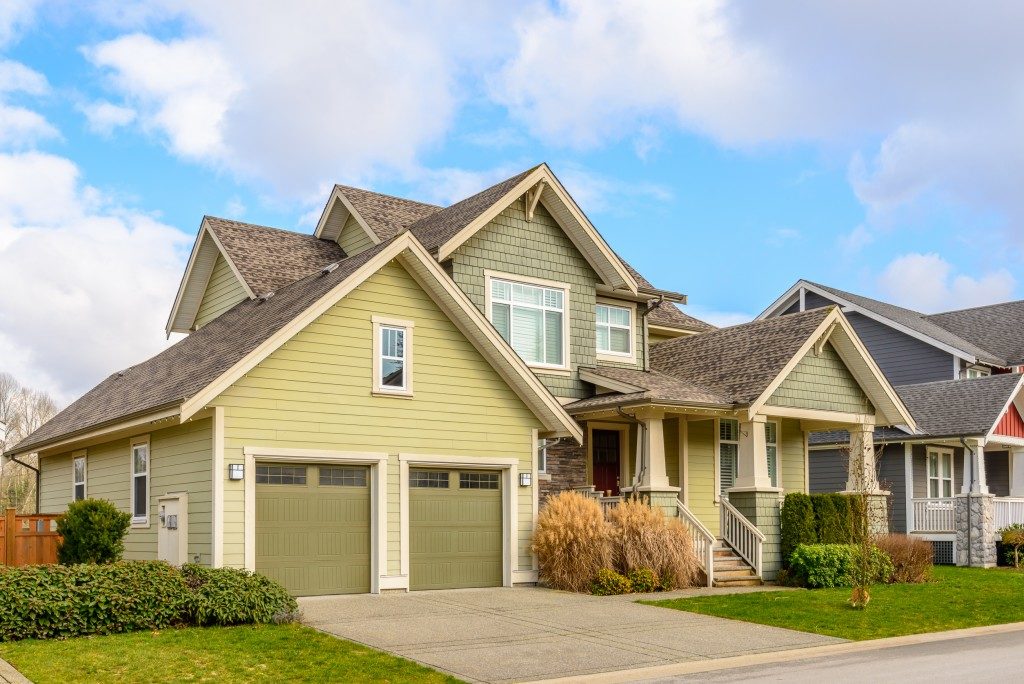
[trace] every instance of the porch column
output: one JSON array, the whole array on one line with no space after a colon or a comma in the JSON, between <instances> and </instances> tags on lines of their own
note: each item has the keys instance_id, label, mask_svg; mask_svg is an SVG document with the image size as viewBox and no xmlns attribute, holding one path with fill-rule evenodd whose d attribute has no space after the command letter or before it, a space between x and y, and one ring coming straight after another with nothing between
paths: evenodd
<instances>
[{"instance_id":1,"label":"porch column","mask_svg":"<svg viewBox=\"0 0 1024 684\"><path fill-rule=\"evenodd\" d=\"M875 448L873 442L874 423L853 425L849 430L850 438L850 444L848 470L848 479L845 491L872 494L882 494L877 477Z\"/></svg>"},{"instance_id":2,"label":"porch column","mask_svg":"<svg viewBox=\"0 0 1024 684\"><path fill-rule=\"evenodd\" d=\"M677 503L679 488L670 486L667 473L663 424L664 412L656 409L642 408L635 413L635 417L643 424L638 431L635 484L634 491L642 494L652 507L662 509L667 517L674 517L677 513Z\"/></svg>"},{"instance_id":3,"label":"porch column","mask_svg":"<svg viewBox=\"0 0 1024 684\"><path fill-rule=\"evenodd\" d=\"M768 470L767 449L765 429L766 417L762 415L756 415L749 421L739 422L739 437L737 475L733 490L773 490Z\"/></svg>"},{"instance_id":4,"label":"porch column","mask_svg":"<svg viewBox=\"0 0 1024 684\"><path fill-rule=\"evenodd\" d=\"M1024 497L1024 448L1014 448L1011 453L1011 474L1010 497Z\"/></svg>"},{"instance_id":5,"label":"porch column","mask_svg":"<svg viewBox=\"0 0 1024 684\"><path fill-rule=\"evenodd\" d=\"M988 494L989 490L987 486L985 469L984 446L984 440L966 440L967 448L964 455L964 468L962 494Z\"/></svg>"}]
</instances>

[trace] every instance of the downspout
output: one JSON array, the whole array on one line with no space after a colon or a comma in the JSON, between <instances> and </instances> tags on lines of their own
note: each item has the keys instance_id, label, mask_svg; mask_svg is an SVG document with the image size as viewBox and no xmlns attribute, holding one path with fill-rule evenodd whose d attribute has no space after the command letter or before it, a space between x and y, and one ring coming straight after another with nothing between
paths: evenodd
<instances>
[{"instance_id":1,"label":"downspout","mask_svg":"<svg viewBox=\"0 0 1024 684\"><path fill-rule=\"evenodd\" d=\"M39 514L40 504L40 472L39 468L30 465L11 456L9 460L31 470L35 473L36 488L35 489L35 513Z\"/></svg>"},{"instance_id":2,"label":"downspout","mask_svg":"<svg viewBox=\"0 0 1024 684\"><path fill-rule=\"evenodd\" d=\"M664 296L661 296L659 299L646 301L644 309L641 314L644 357L643 364L643 371L650 371L650 357L649 330L647 316L657 308L665 301ZM650 302L654 302L653 306Z\"/></svg>"},{"instance_id":3,"label":"downspout","mask_svg":"<svg viewBox=\"0 0 1024 684\"><path fill-rule=\"evenodd\" d=\"M971 503L970 492L973 488L975 478L974 467L974 457L975 453L968 445L961 435L960 441L965 450L965 458L970 457L969 465L970 479L968 483L967 508L967 537L968 567L972 567L973 563L972 550L972 530Z\"/></svg>"},{"instance_id":4,"label":"downspout","mask_svg":"<svg viewBox=\"0 0 1024 684\"><path fill-rule=\"evenodd\" d=\"M640 460L637 470L633 478L633 487L637 486L642 480L642 476L647 468L647 464L648 456L646 452L646 433L647 427L643 422L635 418L635 416L628 414L622 410L621 405L615 408L620 415L638 426L638 432Z\"/></svg>"}]
</instances>

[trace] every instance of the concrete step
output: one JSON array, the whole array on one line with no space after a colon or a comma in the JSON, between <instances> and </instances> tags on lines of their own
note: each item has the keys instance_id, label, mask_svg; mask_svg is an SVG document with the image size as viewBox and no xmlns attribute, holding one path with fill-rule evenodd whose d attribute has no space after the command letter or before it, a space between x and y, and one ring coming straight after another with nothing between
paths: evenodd
<instances>
[{"instance_id":1,"label":"concrete step","mask_svg":"<svg viewBox=\"0 0 1024 684\"><path fill-rule=\"evenodd\" d=\"M714 586L720 588L734 587L751 586L762 586L764 581L756 577L749 577L751 578L741 579L714 580Z\"/></svg>"},{"instance_id":2,"label":"concrete step","mask_svg":"<svg viewBox=\"0 0 1024 684\"><path fill-rule=\"evenodd\" d=\"M726 580L733 579L739 579L758 578L751 568L747 567L748 568L720 570L716 567L714 574L716 581L720 579Z\"/></svg>"},{"instance_id":3,"label":"concrete step","mask_svg":"<svg viewBox=\"0 0 1024 684\"><path fill-rule=\"evenodd\" d=\"M715 559L714 567L715 571L724 570L749 569L751 567L740 558L731 559L723 561L719 559Z\"/></svg>"}]
</instances>

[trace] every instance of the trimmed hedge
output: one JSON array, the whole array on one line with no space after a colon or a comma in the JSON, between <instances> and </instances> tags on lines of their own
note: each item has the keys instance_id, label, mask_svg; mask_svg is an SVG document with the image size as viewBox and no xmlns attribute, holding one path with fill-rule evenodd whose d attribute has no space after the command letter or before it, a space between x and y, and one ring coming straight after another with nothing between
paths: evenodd
<instances>
[{"instance_id":1,"label":"trimmed hedge","mask_svg":"<svg viewBox=\"0 0 1024 684\"><path fill-rule=\"evenodd\" d=\"M819 543L826 544L843 544L858 543L860 535L857 522L864 506L860 497L841 494L814 494L792 493L785 496L781 512L781 549L784 567L789 567L789 556L798 545Z\"/></svg>"},{"instance_id":2,"label":"trimmed hedge","mask_svg":"<svg viewBox=\"0 0 1024 684\"><path fill-rule=\"evenodd\" d=\"M0 642L30 638L45 639L157 629L188 625L225 625L294 620L297 610L297 603L279 584L259 575L235 569L210 569L191 565L179 569L159 561L137 561L98 565L91 564L35 566L0 569Z\"/></svg>"},{"instance_id":3,"label":"trimmed hedge","mask_svg":"<svg viewBox=\"0 0 1024 684\"><path fill-rule=\"evenodd\" d=\"M781 550L783 566L788 568L790 555L796 547L802 544L815 544L818 540L814 512L811 497L803 493L793 493L785 496L781 510Z\"/></svg>"},{"instance_id":4,"label":"trimmed hedge","mask_svg":"<svg viewBox=\"0 0 1024 684\"><path fill-rule=\"evenodd\" d=\"M828 588L846 586L852 586L852 577L862 552L861 547L850 544L816 544L798 546L793 552L790 559L791 572L795 580L810 588ZM889 583L894 571L893 562L885 553L872 546L871 556L873 582Z\"/></svg>"}]
</instances>

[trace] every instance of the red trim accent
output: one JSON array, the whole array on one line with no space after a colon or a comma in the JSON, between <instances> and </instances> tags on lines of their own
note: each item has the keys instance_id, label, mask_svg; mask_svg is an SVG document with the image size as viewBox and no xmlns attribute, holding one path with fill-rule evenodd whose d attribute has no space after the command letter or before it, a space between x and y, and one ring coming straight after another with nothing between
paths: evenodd
<instances>
[{"instance_id":1,"label":"red trim accent","mask_svg":"<svg viewBox=\"0 0 1024 684\"><path fill-rule=\"evenodd\" d=\"M1011 437L1024 438L1024 420L1014 404L1011 403L1008 409L997 424L995 432L997 434Z\"/></svg>"}]
</instances>

